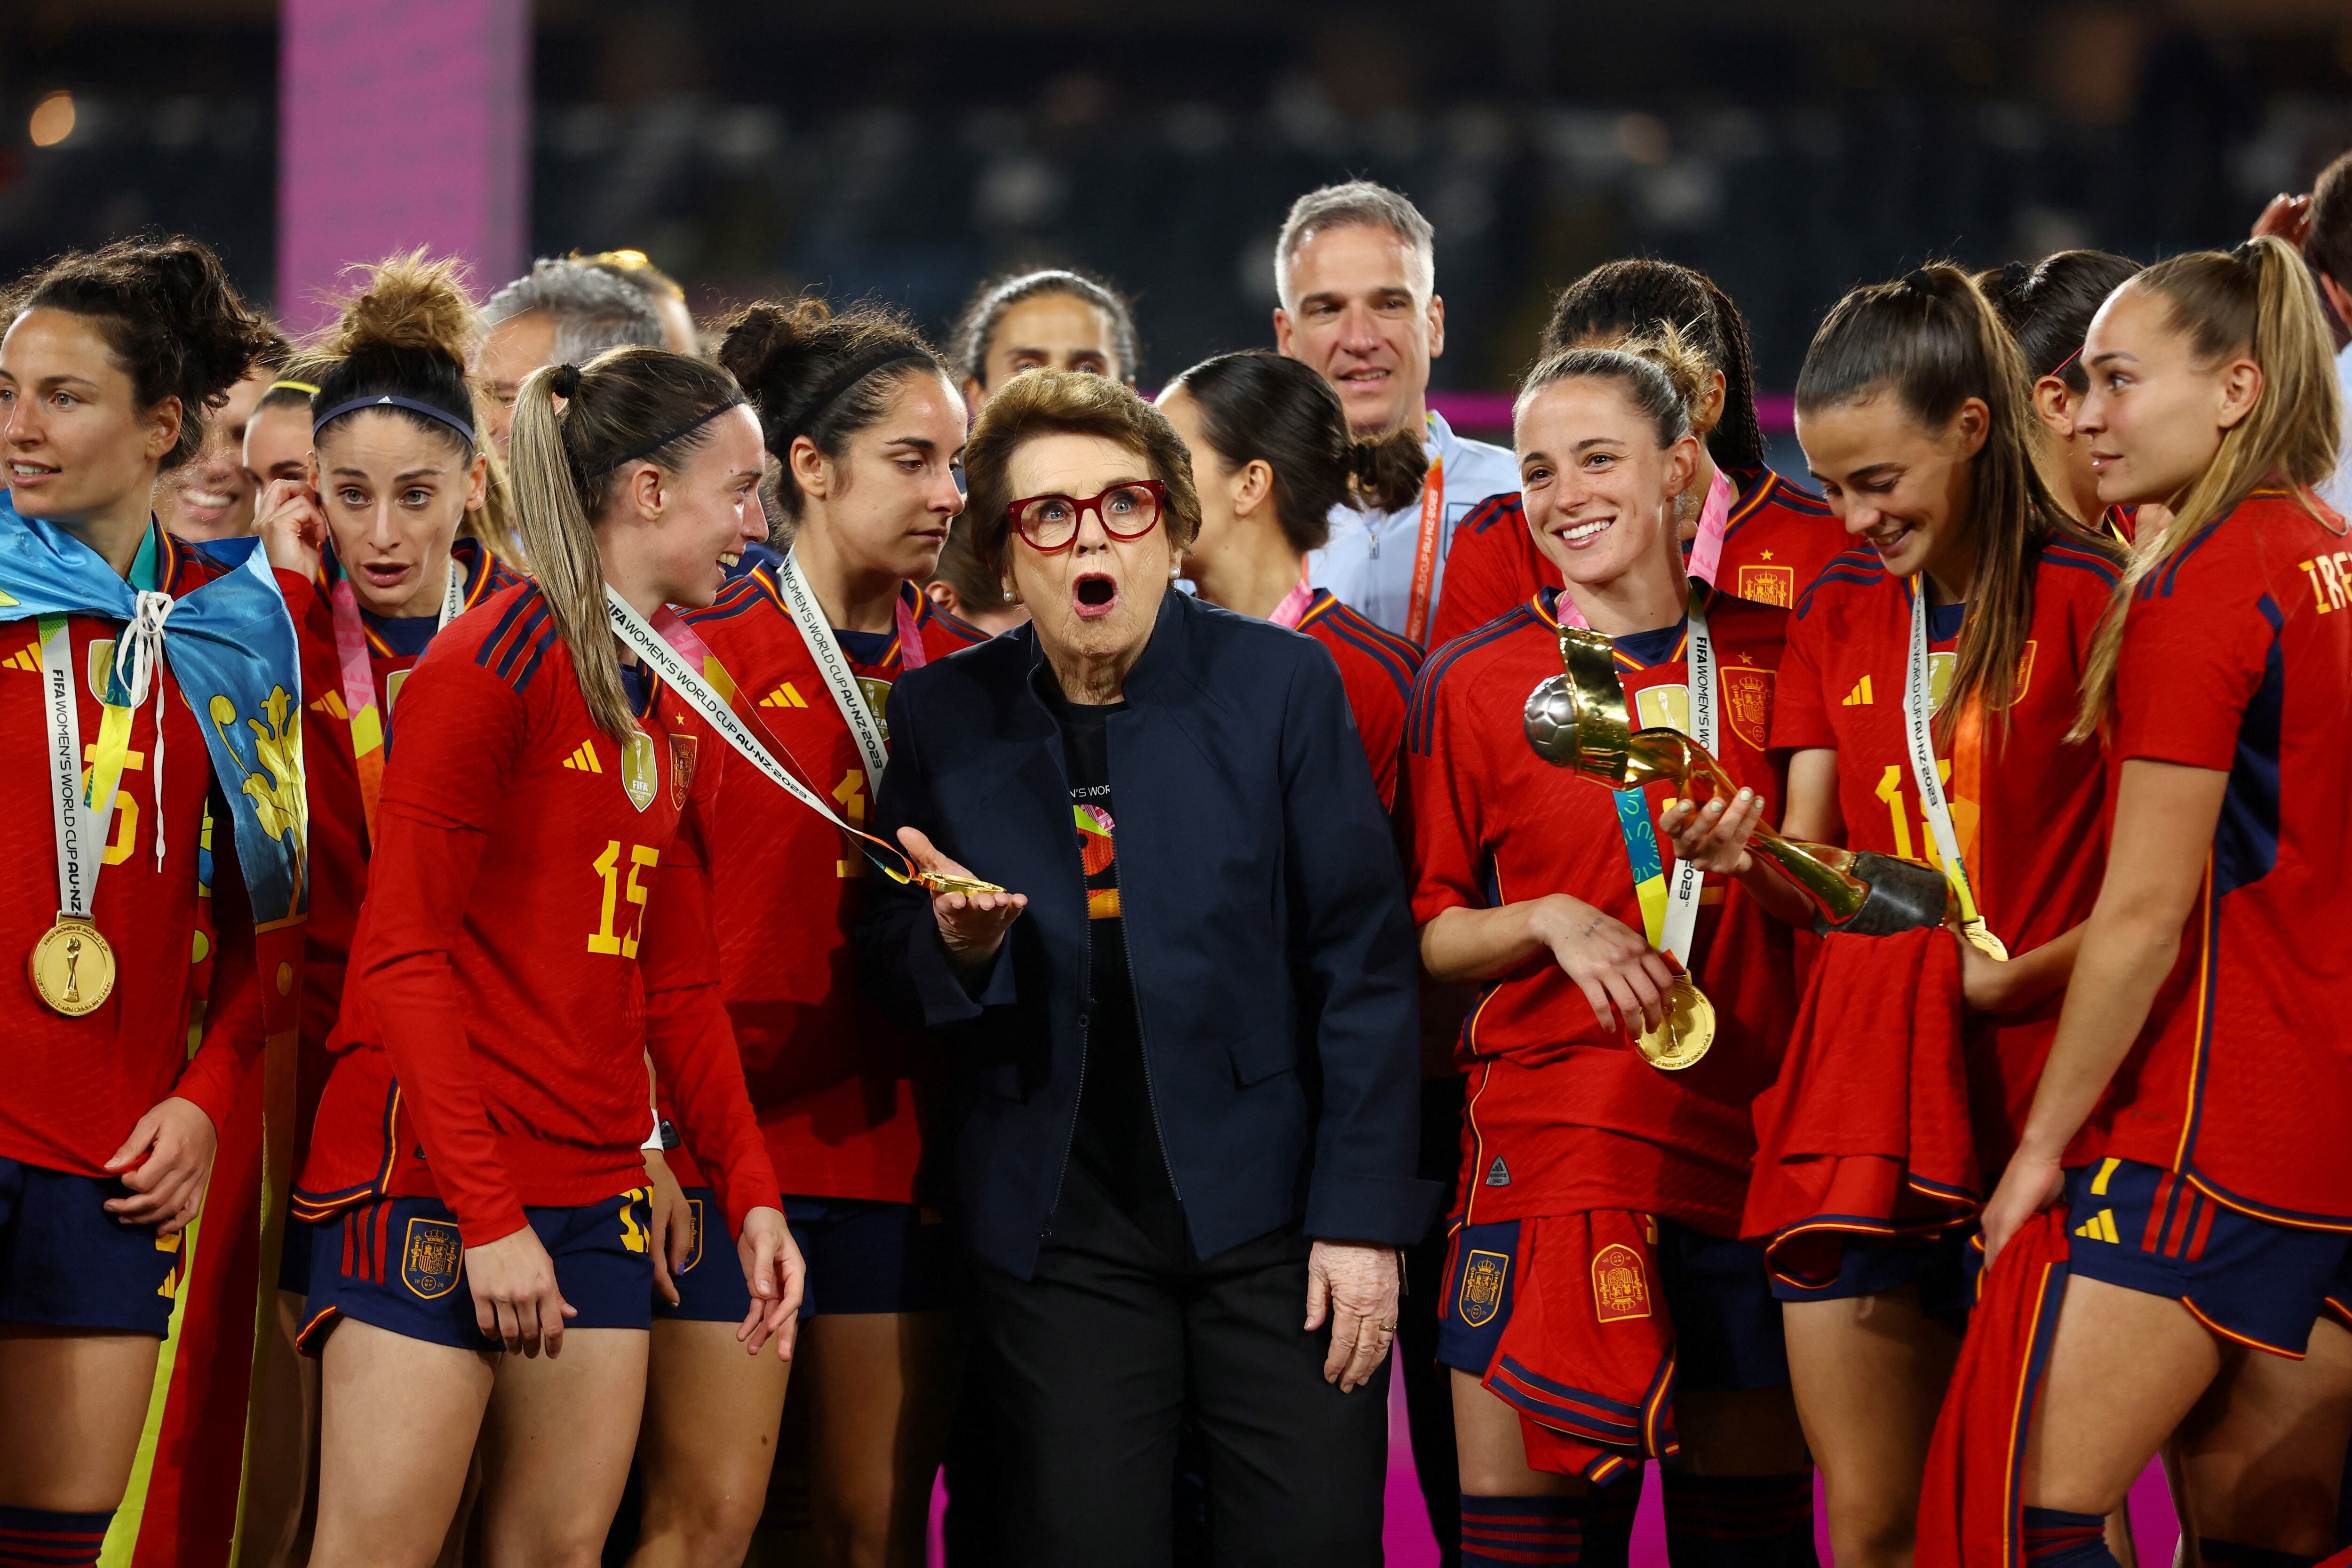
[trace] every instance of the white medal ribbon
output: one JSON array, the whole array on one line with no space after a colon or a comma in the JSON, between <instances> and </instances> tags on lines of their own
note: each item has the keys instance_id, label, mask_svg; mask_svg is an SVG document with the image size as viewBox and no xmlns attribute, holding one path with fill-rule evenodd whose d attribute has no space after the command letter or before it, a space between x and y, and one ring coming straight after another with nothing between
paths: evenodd
<instances>
[{"instance_id":1,"label":"white medal ribbon","mask_svg":"<svg viewBox=\"0 0 2352 1568\"><path fill-rule=\"evenodd\" d=\"M1976 912L1957 835L1937 769L1933 739L1932 660L1929 650L1929 610L1924 577L1912 579L1912 614L1904 702L1906 743L1912 776L1925 812L1927 825L1948 879L1952 882L1971 914Z\"/></svg>"},{"instance_id":2,"label":"white medal ribbon","mask_svg":"<svg viewBox=\"0 0 2352 1568\"><path fill-rule=\"evenodd\" d=\"M1704 608L1704 590L1694 584L1687 613L1686 689L1691 740L1711 755L1717 754L1719 710L1715 654ZM1677 858L1669 879L1668 903L1660 944L1685 971L1689 969L1705 877L1696 863Z\"/></svg>"},{"instance_id":3,"label":"white medal ribbon","mask_svg":"<svg viewBox=\"0 0 2352 1568\"><path fill-rule=\"evenodd\" d=\"M84 857L84 846L102 840L111 816L113 798L110 794L102 809L90 809L83 802L80 763L82 748L68 618L42 616L40 651L45 702L48 710L53 784L51 794L57 857L59 915L84 921L93 921L95 883L101 862L99 856Z\"/></svg>"},{"instance_id":4,"label":"white medal ribbon","mask_svg":"<svg viewBox=\"0 0 2352 1568\"><path fill-rule=\"evenodd\" d=\"M736 751L789 795L844 831L862 839L864 836L779 763L717 690L608 584L605 588L609 619L615 635L695 709ZM848 700L863 710L862 699L854 695Z\"/></svg>"},{"instance_id":5,"label":"white medal ribbon","mask_svg":"<svg viewBox=\"0 0 2352 1568\"><path fill-rule=\"evenodd\" d=\"M465 595L465 573L459 562L453 553L448 562L448 578L436 631L446 627L463 611Z\"/></svg>"},{"instance_id":6,"label":"white medal ribbon","mask_svg":"<svg viewBox=\"0 0 2352 1568\"><path fill-rule=\"evenodd\" d=\"M858 748L865 765L869 798L878 798L882 778L887 763L887 751L879 720L868 706L850 666L822 609L797 566L796 556L788 552L775 575L786 606Z\"/></svg>"},{"instance_id":7,"label":"white medal ribbon","mask_svg":"<svg viewBox=\"0 0 2352 1568\"><path fill-rule=\"evenodd\" d=\"M166 594L142 590L136 593L134 616L117 640L114 675L127 692L126 707L135 710L146 698L152 682L155 700L154 765L152 773L155 820L155 855L158 872L164 867L165 832L163 804L164 721L163 683L153 679L163 656L165 624L177 601Z\"/></svg>"}]
</instances>

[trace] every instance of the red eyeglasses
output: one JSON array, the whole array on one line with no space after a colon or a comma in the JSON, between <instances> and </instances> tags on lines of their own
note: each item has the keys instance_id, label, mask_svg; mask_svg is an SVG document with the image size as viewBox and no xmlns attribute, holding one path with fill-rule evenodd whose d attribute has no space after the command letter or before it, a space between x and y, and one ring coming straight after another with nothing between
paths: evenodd
<instances>
[{"instance_id":1,"label":"red eyeglasses","mask_svg":"<svg viewBox=\"0 0 2352 1568\"><path fill-rule=\"evenodd\" d=\"M1048 494L1016 500L1006 510L1010 522L1026 543L1041 553L1057 553L1075 544L1085 513L1094 512L1109 538L1127 542L1146 536L1158 522L1166 505L1166 486L1157 479L1139 479L1111 486L1096 496L1081 499L1061 494Z\"/></svg>"}]
</instances>

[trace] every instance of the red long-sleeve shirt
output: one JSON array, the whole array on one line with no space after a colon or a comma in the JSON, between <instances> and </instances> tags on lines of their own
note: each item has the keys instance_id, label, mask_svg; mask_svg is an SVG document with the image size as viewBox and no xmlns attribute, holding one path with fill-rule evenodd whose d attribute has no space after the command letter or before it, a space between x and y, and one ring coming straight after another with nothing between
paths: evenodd
<instances>
[{"instance_id":1,"label":"red long-sleeve shirt","mask_svg":"<svg viewBox=\"0 0 2352 1568\"><path fill-rule=\"evenodd\" d=\"M117 983L105 1004L79 1018L50 1012L33 991L24 957L57 918L56 844L37 620L0 622L0 733L12 739L0 752L0 850L18 891L0 907L0 1157L53 1170L98 1176L141 1116L167 1096L189 1099L220 1126L228 1117L263 1037L250 917L226 824L213 846L219 950L206 980L204 1038L192 1058L185 1045L193 960L198 952L198 857L205 796L215 784L204 733L166 660L157 664L164 755L157 755L155 696L134 709L125 767L100 863L92 912L117 961ZM121 623L79 615L68 619L73 676L87 779L100 732L103 679ZM181 596L224 574L219 564L168 535L161 536L155 585ZM154 779L163 765L160 825ZM155 851L160 826L165 854L160 868Z\"/></svg>"},{"instance_id":2,"label":"red long-sleeve shirt","mask_svg":"<svg viewBox=\"0 0 2352 1568\"><path fill-rule=\"evenodd\" d=\"M644 1184L641 1143L648 1128L646 1053L711 1171L733 1229L752 1206L773 1206L779 1189L754 1121L719 992L701 819L717 795L723 745L672 691L656 685L626 752L590 721L568 654L535 584L505 589L445 629L405 682L342 1010L331 1047L340 1055L320 1106L298 1197L309 1218L378 1195L438 1195L456 1214L467 1246L480 1246L522 1227L524 1206L586 1205Z\"/></svg>"}]
</instances>

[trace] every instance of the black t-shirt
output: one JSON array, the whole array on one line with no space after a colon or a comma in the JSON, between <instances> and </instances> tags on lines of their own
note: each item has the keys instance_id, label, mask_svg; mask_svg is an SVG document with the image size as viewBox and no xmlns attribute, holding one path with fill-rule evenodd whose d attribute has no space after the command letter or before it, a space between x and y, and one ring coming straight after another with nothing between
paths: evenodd
<instances>
[{"instance_id":1,"label":"black t-shirt","mask_svg":"<svg viewBox=\"0 0 2352 1568\"><path fill-rule=\"evenodd\" d=\"M1084 868L1089 917L1089 1000L1084 1068L1072 1155L1123 1208L1172 1197L1150 1096L1139 1016L1133 993L1121 910L1115 842L1115 820L1108 756L1107 720L1126 703L1094 706L1069 703L1056 696L1078 850Z\"/></svg>"}]
</instances>

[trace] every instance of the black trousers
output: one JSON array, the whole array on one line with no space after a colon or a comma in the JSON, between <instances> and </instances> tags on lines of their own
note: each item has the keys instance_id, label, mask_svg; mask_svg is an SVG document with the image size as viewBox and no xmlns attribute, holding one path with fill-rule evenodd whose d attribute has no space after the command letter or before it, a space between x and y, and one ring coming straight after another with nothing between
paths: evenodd
<instances>
[{"instance_id":1,"label":"black trousers","mask_svg":"<svg viewBox=\"0 0 2352 1568\"><path fill-rule=\"evenodd\" d=\"M1188 1414L1199 1431L1206 1460L1211 1562L1219 1567L1380 1564L1385 1472L1387 1366L1368 1385L1344 1394L1321 1376L1328 1331L1303 1331L1308 1240L1295 1231L1272 1234L1203 1261L1192 1255L1180 1207L1162 1202L1123 1213L1074 1162L1033 1279L975 1264L972 1302L994 1420L1003 1561L1088 1568L1166 1568L1171 1559L1171 1500L1180 1428Z\"/></svg>"}]
</instances>

